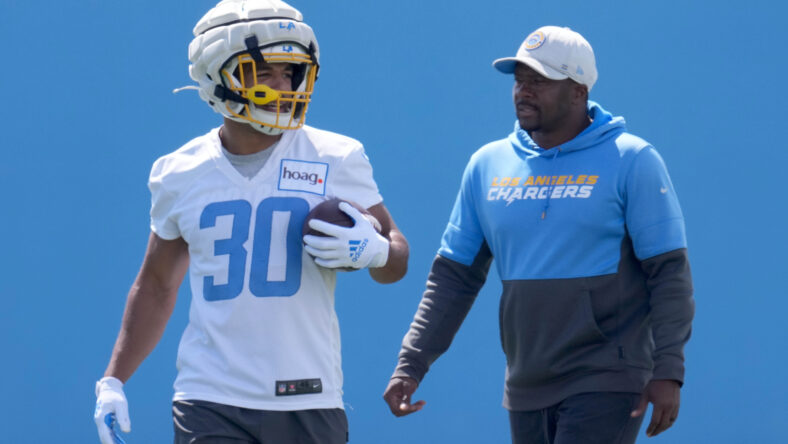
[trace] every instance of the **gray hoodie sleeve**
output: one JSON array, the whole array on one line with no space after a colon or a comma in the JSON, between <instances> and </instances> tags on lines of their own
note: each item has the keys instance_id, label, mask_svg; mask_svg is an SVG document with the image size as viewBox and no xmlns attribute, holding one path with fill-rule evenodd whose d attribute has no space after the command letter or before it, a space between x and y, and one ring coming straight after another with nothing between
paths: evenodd
<instances>
[{"instance_id":1,"label":"gray hoodie sleeve","mask_svg":"<svg viewBox=\"0 0 788 444\"><path fill-rule=\"evenodd\" d=\"M410 377L420 382L434 361L447 350L486 280L492 257L489 247L484 243L470 267L438 255L434 260L427 282L426 289L409 330L403 340L397 367L392 377Z\"/></svg>"},{"instance_id":2,"label":"gray hoodie sleeve","mask_svg":"<svg viewBox=\"0 0 788 444\"><path fill-rule=\"evenodd\" d=\"M682 248L649 258L642 261L642 268L648 277L646 283L649 291L650 319L655 346L653 379L671 379L683 384L684 374L684 359L683 348L689 339L691 332L691 324L694 314L694 305L692 281L687 252L686 248Z\"/></svg>"}]
</instances>

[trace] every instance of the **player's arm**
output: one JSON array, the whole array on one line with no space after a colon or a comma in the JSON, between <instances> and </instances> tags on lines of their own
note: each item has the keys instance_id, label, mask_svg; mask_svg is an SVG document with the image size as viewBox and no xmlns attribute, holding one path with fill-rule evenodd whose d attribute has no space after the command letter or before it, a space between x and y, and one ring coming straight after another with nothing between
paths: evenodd
<instances>
[{"instance_id":1,"label":"player's arm","mask_svg":"<svg viewBox=\"0 0 788 444\"><path fill-rule=\"evenodd\" d=\"M414 404L411 396L418 386L432 363L447 350L486 280L492 258L489 248L485 242L471 265L465 265L439 255L434 260L427 282L427 287L407 334L403 340L398 364L383 397L394 415L403 416L420 410L425 402L419 401Z\"/></svg>"},{"instance_id":2,"label":"player's arm","mask_svg":"<svg viewBox=\"0 0 788 444\"><path fill-rule=\"evenodd\" d=\"M376 268L369 268L369 274L376 281L380 283L392 283L398 281L406 274L409 255L409 246L405 237L398 228L389 212L383 203L379 203L367 209L380 223L381 227L381 235L389 241L389 248L388 259L384 266Z\"/></svg>"},{"instance_id":3,"label":"player's arm","mask_svg":"<svg viewBox=\"0 0 788 444\"><path fill-rule=\"evenodd\" d=\"M128 296L120 332L116 341L109 364L102 378L96 384L97 401L94 416L100 440L104 444L123 442L118 436L114 428L116 421L122 431L127 433L131 431L127 401L123 389L124 384L153 349L160 339L173 310L177 296L178 289L188 267L189 258L187 246L183 239L165 240L151 233L142 266Z\"/></svg>"},{"instance_id":4,"label":"player's arm","mask_svg":"<svg viewBox=\"0 0 788 444\"><path fill-rule=\"evenodd\" d=\"M120 332L116 341L109 364L104 375L115 377L125 383L153 349L160 339L174 308L178 291L189 264L188 248L186 243L181 237L174 240L165 240L151 233L142 266L128 295Z\"/></svg>"}]
</instances>

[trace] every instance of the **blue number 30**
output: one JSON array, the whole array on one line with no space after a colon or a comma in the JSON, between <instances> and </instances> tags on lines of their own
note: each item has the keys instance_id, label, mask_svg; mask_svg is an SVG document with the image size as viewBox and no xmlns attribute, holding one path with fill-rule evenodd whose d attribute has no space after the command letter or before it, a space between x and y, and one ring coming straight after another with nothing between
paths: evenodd
<instances>
[{"instance_id":1,"label":"blue number 30","mask_svg":"<svg viewBox=\"0 0 788 444\"><path fill-rule=\"evenodd\" d=\"M304 199L288 197L272 197L263 200L258 206L256 213L255 233L252 248L249 285L250 292L256 297L291 296L299 290L301 278L301 258L302 250L301 227L310 207ZM203 280L203 296L208 301L226 300L235 298L243 291L247 256L247 251L243 245L248 239L251 219L251 204L243 199L211 203L205 207L200 218L200 229L214 227L218 216L233 215L231 237L214 241L214 256L228 255L228 274L227 283L218 285L214 284L214 276L205 276Z\"/></svg>"}]
</instances>

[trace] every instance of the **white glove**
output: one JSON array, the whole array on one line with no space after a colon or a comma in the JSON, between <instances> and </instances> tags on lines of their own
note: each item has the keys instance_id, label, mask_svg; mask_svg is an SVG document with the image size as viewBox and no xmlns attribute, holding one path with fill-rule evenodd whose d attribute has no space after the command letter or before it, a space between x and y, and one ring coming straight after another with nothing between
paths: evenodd
<instances>
[{"instance_id":1,"label":"white glove","mask_svg":"<svg viewBox=\"0 0 788 444\"><path fill-rule=\"evenodd\" d=\"M327 268L350 268L359 269L368 267L375 268L384 266L388 259L390 243L387 239L378 233L370 219L347 202L340 202L339 208L354 220L354 227L343 227L316 219L308 221L310 227L331 237L324 237L312 235L304 235L305 250L314 257L317 264Z\"/></svg>"},{"instance_id":2,"label":"white glove","mask_svg":"<svg viewBox=\"0 0 788 444\"><path fill-rule=\"evenodd\" d=\"M127 400L123 391L123 383L115 377L107 376L100 379L96 384L95 388L97 399L94 417L98 430L99 437L102 444L124 444L124 442L113 428L116 420L123 432L128 433L131 431Z\"/></svg>"}]
</instances>

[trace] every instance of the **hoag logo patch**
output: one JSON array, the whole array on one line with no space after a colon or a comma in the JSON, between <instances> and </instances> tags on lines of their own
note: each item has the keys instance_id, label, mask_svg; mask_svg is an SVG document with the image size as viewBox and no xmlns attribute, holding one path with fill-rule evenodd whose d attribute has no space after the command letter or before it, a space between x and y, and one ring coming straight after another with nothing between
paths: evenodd
<instances>
[{"instance_id":1,"label":"hoag logo patch","mask_svg":"<svg viewBox=\"0 0 788 444\"><path fill-rule=\"evenodd\" d=\"M321 195L325 195L325 189L328 171L328 163L306 161L290 159L282 159L280 166L280 170L278 184L278 189L288 191L301 191Z\"/></svg>"}]
</instances>

